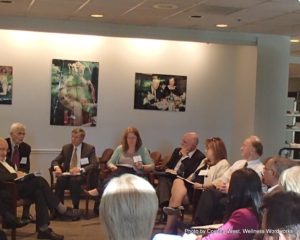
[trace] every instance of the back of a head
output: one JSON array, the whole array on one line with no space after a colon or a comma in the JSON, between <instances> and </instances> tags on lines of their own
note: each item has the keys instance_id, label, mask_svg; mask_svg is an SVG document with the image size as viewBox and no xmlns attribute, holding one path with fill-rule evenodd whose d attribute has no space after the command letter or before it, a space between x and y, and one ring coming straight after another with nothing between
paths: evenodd
<instances>
[{"instance_id":1,"label":"back of a head","mask_svg":"<svg viewBox=\"0 0 300 240\"><path fill-rule=\"evenodd\" d=\"M291 191L287 192L283 191L279 191L266 195L263 202L263 206L266 210L265 227L267 229L275 230L279 229L283 230L284 229L289 230L292 226L296 226L300 224L300 195L296 193Z\"/></svg>"},{"instance_id":2,"label":"back of a head","mask_svg":"<svg viewBox=\"0 0 300 240\"><path fill-rule=\"evenodd\" d=\"M228 207L229 214L236 210L240 208L251 208L258 216L259 210L260 205L261 207L262 187L260 178L255 171L249 168L243 168L238 170L233 173L230 181L228 193L229 202Z\"/></svg>"},{"instance_id":3,"label":"back of a head","mask_svg":"<svg viewBox=\"0 0 300 240\"><path fill-rule=\"evenodd\" d=\"M100 216L106 226L108 234L110 240L122 240L126 239L137 240L149 239L151 235L158 207L158 201L156 193L151 184L142 178L129 174L126 174L112 179L106 187L101 200L100 209Z\"/></svg>"},{"instance_id":4,"label":"back of a head","mask_svg":"<svg viewBox=\"0 0 300 240\"><path fill-rule=\"evenodd\" d=\"M300 194L300 166L295 166L290 168L289 168L284 171L283 172L280 177L279 180L279 184L283 187L285 191L291 191L296 192Z\"/></svg>"}]
</instances>

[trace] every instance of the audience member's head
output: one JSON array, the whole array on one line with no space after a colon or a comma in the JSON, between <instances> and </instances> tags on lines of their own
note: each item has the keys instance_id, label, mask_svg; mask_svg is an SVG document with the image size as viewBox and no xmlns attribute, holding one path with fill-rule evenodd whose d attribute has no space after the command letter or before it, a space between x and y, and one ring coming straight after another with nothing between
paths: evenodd
<instances>
[{"instance_id":1,"label":"audience member's head","mask_svg":"<svg viewBox=\"0 0 300 240\"><path fill-rule=\"evenodd\" d=\"M283 172L280 177L279 180L279 184L283 187L285 191L291 191L296 192L300 194L300 166L295 166L290 168L289 168L284 171Z\"/></svg>"},{"instance_id":2,"label":"audience member's head","mask_svg":"<svg viewBox=\"0 0 300 240\"><path fill-rule=\"evenodd\" d=\"M123 240L127 239L134 240L145 240L150 238L156 217L158 206L158 201L156 193L151 184L142 178L129 174L122 174L124 175L112 179L106 187L101 200L100 209L100 216L106 226L108 234L110 240Z\"/></svg>"},{"instance_id":3,"label":"audience member's head","mask_svg":"<svg viewBox=\"0 0 300 240\"><path fill-rule=\"evenodd\" d=\"M0 138L0 161L4 161L5 160L7 155L8 145L5 139L1 137Z\"/></svg>"},{"instance_id":4,"label":"audience member's head","mask_svg":"<svg viewBox=\"0 0 300 240\"><path fill-rule=\"evenodd\" d=\"M137 128L133 127L127 127L124 132L122 139L122 146L123 152L127 152L127 151L131 145L135 147L135 151L139 151L138 150L142 145L142 141L140 135L140 134Z\"/></svg>"},{"instance_id":5,"label":"audience member's head","mask_svg":"<svg viewBox=\"0 0 300 240\"><path fill-rule=\"evenodd\" d=\"M269 194L264 198L263 205L264 212L263 214L262 227L265 231L265 239L288 239L290 240L295 239L299 239L300 235L300 195L294 192L290 191L286 192L282 191L278 191L273 193Z\"/></svg>"},{"instance_id":6,"label":"audience member's head","mask_svg":"<svg viewBox=\"0 0 300 240\"><path fill-rule=\"evenodd\" d=\"M194 151L197 147L199 140L198 134L195 132L188 132L184 134L181 141L181 147L186 149L189 153L190 152Z\"/></svg>"},{"instance_id":7,"label":"audience member's head","mask_svg":"<svg viewBox=\"0 0 300 240\"><path fill-rule=\"evenodd\" d=\"M13 123L10 128L10 135L12 140L14 144L18 144L17 145L23 142L25 135L26 128L22 123L16 122L17 123Z\"/></svg>"},{"instance_id":8,"label":"audience member's head","mask_svg":"<svg viewBox=\"0 0 300 240\"><path fill-rule=\"evenodd\" d=\"M85 131L81 128L75 128L72 130L71 141L74 146L78 146L82 143L84 139L86 134L85 135Z\"/></svg>"},{"instance_id":9,"label":"audience member's head","mask_svg":"<svg viewBox=\"0 0 300 240\"><path fill-rule=\"evenodd\" d=\"M249 161L249 160L253 160L257 159L261 157L263 153L263 146L261 140L256 136L251 136L244 140L244 141L241 147L241 154L243 158Z\"/></svg>"},{"instance_id":10,"label":"audience member's head","mask_svg":"<svg viewBox=\"0 0 300 240\"><path fill-rule=\"evenodd\" d=\"M259 210L261 205L262 191L262 187L260 178L257 173L253 170L249 168L243 168L234 172L231 177L229 186L228 195L228 217L236 210L242 208L250 208L259 218Z\"/></svg>"},{"instance_id":11,"label":"audience member's head","mask_svg":"<svg viewBox=\"0 0 300 240\"><path fill-rule=\"evenodd\" d=\"M206 150L206 154L207 160L209 165L214 165L218 162L223 159L227 159L227 153L225 145L223 141L218 137L214 137L212 138L206 139L205 144Z\"/></svg>"},{"instance_id":12,"label":"audience member's head","mask_svg":"<svg viewBox=\"0 0 300 240\"><path fill-rule=\"evenodd\" d=\"M263 175L263 183L269 187L272 187L278 185L279 178L283 171L293 166L294 164L294 162L286 158L278 156L268 157L264 162L264 166L265 164Z\"/></svg>"}]
</instances>

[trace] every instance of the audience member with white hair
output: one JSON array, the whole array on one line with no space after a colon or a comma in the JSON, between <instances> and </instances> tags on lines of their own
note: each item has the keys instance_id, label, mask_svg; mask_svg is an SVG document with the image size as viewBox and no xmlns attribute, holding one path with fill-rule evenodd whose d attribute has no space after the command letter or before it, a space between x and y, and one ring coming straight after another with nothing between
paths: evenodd
<instances>
[{"instance_id":1,"label":"audience member with white hair","mask_svg":"<svg viewBox=\"0 0 300 240\"><path fill-rule=\"evenodd\" d=\"M286 191L291 191L296 192L300 194L300 166L294 166L294 167L286 169L281 175L279 179L280 186L281 185L284 189Z\"/></svg>"},{"instance_id":2,"label":"audience member with white hair","mask_svg":"<svg viewBox=\"0 0 300 240\"><path fill-rule=\"evenodd\" d=\"M150 239L156 216L158 207L158 201L156 193L152 185L143 178L130 174L124 174L119 177L113 178L108 184L103 193L100 206L100 217L103 221L107 230L109 240L124 240L128 239L133 240L146 240Z\"/></svg>"}]
</instances>

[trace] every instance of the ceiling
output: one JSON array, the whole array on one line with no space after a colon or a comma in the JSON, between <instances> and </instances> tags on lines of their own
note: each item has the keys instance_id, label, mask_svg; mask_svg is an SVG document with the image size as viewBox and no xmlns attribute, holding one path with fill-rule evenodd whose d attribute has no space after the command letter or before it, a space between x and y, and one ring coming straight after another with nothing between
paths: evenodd
<instances>
[{"instance_id":1,"label":"ceiling","mask_svg":"<svg viewBox=\"0 0 300 240\"><path fill-rule=\"evenodd\" d=\"M12 2L10 3L0 3L0 17L16 17L35 18L58 19L70 21L74 20L83 21L97 21L105 23L123 24L166 27L233 32L260 33L286 35L300 39L300 2L297 0L14 0L1 2ZM300 43L296 44L292 44L292 51L293 55L300 55ZM215 27L220 23L226 23L229 27L220 29ZM102 18L93 18L89 15L97 13L105 16ZM190 16L199 16L194 18Z\"/></svg>"}]
</instances>

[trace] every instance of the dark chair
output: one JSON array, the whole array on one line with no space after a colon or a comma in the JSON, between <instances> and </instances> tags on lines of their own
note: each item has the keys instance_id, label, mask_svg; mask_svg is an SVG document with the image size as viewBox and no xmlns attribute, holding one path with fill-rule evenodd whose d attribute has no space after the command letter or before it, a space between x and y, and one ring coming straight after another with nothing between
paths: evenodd
<instances>
[{"instance_id":1,"label":"dark chair","mask_svg":"<svg viewBox=\"0 0 300 240\"><path fill-rule=\"evenodd\" d=\"M22 207L29 206L33 203L32 202L30 199L20 199L18 195L16 184L14 182L0 181L0 187L8 192L11 197L10 213L14 216L17 217L17 207L24 206ZM12 228L11 231L11 239L14 240L16 239L16 228ZM4 221L2 221L2 226L3 228L7 228Z\"/></svg>"},{"instance_id":2,"label":"dark chair","mask_svg":"<svg viewBox=\"0 0 300 240\"><path fill-rule=\"evenodd\" d=\"M111 172L109 168L107 167L107 163L111 157L114 151L113 149L109 148L108 148L104 150L101 157L99 157L99 164L100 168L99 175L99 180L102 181L107 178L107 177Z\"/></svg>"}]
</instances>

